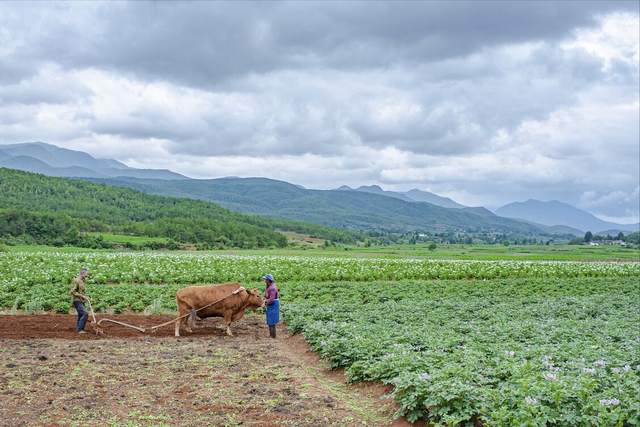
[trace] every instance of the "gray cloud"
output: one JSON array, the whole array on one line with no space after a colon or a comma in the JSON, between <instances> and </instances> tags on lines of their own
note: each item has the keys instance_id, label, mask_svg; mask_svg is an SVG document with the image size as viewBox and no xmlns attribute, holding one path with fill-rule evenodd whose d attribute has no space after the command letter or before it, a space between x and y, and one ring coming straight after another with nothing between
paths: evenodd
<instances>
[{"instance_id":1,"label":"gray cloud","mask_svg":"<svg viewBox=\"0 0 640 427\"><path fill-rule=\"evenodd\" d=\"M84 85L78 83L71 79L65 79L53 78L45 74L34 76L28 79L23 79L18 83L4 85L0 86L0 102L5 105L14 104L32 105L37 104L59 104L61 105L85 101L92 96L92 91Z\"/></svg>"},{"instance_id":2,"label":"gray cloud","mask_svg":"<svg viewBox=\"0 0 640 427\"><path fill-rule=\"evenodd\" d=\"M0 143L40 140L86 151L98 157L113 157L139 167L164 167L196 177L261 174L314 188L379 184L399 191L419 187L469 204L502 204L529 198L565 201L608 217L638 218L639 144L638 3L629 1L521 2L479 1L386 2L0 2Z\"/></svg>"},{"instance_id":3,"label":"gray cloud","mask_svg":"<svg viewBox=\"0 0 640 427\"><path fill-rule=\"evenodd\" d=\"M465 56L489 46L560 39L577 27L592 27L596 25L595 14L620 10L638 11L638 6L632 2L511 2L507 5L501 2L444 2L305 2L300 4L273 2L129 2L117 4L105 3L95 6L73 5L73 11L80 9L83 20L70 18L71 10L57 11L57 15L67 19L47 20L41 24L42 37L35 38L17 54L19 59L54 61L69 68L104 67L134 74L142 78L172 80L180 84L208 87L252 73L266 73L280 68L305 69L310 66L340 69L386 67L401 63L412 65ZM97 10L86 22L86 8Z\"/></svg>"}]
</instances>

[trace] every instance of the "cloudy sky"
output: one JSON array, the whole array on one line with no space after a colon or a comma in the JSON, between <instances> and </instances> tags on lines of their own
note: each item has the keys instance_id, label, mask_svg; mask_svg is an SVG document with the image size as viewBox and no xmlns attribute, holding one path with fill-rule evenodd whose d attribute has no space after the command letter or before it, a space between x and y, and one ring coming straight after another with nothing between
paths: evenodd
<instances>
[{"instance_id":1,"label":"cloudy sky","mask_svg":"<svg viewBox=\"0 0 640 427\"><path fill-rule=\"evenodd\" d=\"M308 2L0 2L0 144L40 141L120 161L132 167L169 169L194 178L262 176L318 189L377 184L386 190L405 191L418 187L467 205L496 206L529 199L565 201L607 220L626 223L639 221L640 152L639 9L638 1L473 1Z\"/></svg>"}]
</instances>

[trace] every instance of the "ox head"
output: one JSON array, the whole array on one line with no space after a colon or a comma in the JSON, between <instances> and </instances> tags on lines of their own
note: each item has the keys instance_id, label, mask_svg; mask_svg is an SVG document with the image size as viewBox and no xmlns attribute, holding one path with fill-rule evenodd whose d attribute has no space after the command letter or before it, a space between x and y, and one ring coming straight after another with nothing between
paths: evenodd
<instances>
[{"instance_id":1,"label":"ox head","mask_svg":"<svg viewBox=\"0 0 640 427\"><path fill-rule=\"evenodd\" d=\"M256 289L251 290L246 290L249 297L247 301L247 304L245 308L249 310L254 311L258 308L264 307L265 303L260 292Z\"/></svg>"}]
</instances>

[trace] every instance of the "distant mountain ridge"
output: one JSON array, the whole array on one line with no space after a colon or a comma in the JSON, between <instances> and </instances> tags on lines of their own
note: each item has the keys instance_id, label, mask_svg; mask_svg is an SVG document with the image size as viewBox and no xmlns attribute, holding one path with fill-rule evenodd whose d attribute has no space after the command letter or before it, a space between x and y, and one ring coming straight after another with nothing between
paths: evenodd
<instances>
[{"instance_id":1,"label":"distant mountain ridge","mask_svg":"<svg viewBox=\"0 0 640 427\"><path fill-rule=\"evenodd\" d=\"M119 178L115 179L88 179L93 182L114 186L127 186L147 193L174 197L193 198L208 201L232 210L247 214L259 215L269 218L305 221L340 229L357 230L375 230L397 232L458 230L463 231L512 233L526 235L549 235L549 228L522 221L500 217L483 208L449 209L423 202L408 202L392 197L359 191L309 190L286 182L263 178L227 178L203 180L181 180L167 181Z\"/></svg>"},{"instance_id":2,"label":"distant mountain ridge","mask_svg":"<svg viewBox=\"0 0 640 427\"><path fill-rule=\"evenodd\" d=\"M363 186L353 189L345 185L344 185L336 189L342 191L358 191L394 197L407 202L424 202L447 208L458 209L466 208L464 206L448 198L439 196L432 193L423 191L418 189L413 189L407 192L398 192L386 191L377 185L367 186Z\"/></svg>"},{"instance_id":3,"label":"distant mountain ridge","mask_svg":"<svg viewBox=\"0 0 640 427\"><path fill-rule=\"evenodd\" d=\"M617 231L636 232L640 229L640 224L620 224L604 221L589 213L576 208L568 204L554 200L546 202L530 199L524 202L516 202L505 205L496 210L494 214L505 217L521 219L549 226L568 226L579 229L583 232L589 231L596 233Z\"/></svg>"},{"instance_id":4,"label":"distant mountain ridge","mask_svg":"<svg viewBox=\"0 0 640 427\"><path fill-rule=\"evenodd\" d=\"M36 173L40 173L48 176L78 178L104 178L125 176L129 177L171 180L180 179L189 179L188 177L166 170L142 169L131 168L113 159L97 159L86 153L62 148L53 145L39 142L0 145L0 167L15 169Z\"/></svg>"},{"instance_id":5,"label":"distant mountain ridge","mask_svg":"<svg viewBox=\"0 0 640 427\"><path fill-rule=\"evenodd\" d=\"M415 230L488 230L511 233L561 235L579 236L586 231L597 233L604 230L638 232L639 224L623 225L602 221L588 213L561 202L542 202L531 200L520 204L514 203L502 207L492 212L482 207L467 207L447 198L417 189L404 192L385 191L377 185L360 187L356 189L344 186L334 190L309 190L299 185L263 178L248 178L228 177L208 180L192 179L168 170L142 169L131 168L114 159L97 159L86 153L62 148L41 142L21 143L23 144L0 145L0 166L57 177L79 178L114 186L130 187L152 194L206 200L235 211L273 218L305 221L341 228L368 230L374 229L403 232Z\"/></svg>"}]
</instances>

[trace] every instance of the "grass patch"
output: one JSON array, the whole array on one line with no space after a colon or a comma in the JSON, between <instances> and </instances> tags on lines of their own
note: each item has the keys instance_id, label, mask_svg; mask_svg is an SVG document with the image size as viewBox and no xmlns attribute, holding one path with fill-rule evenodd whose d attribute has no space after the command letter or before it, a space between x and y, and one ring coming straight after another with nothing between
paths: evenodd
<instances>
[{"instance_id":1,"label":"grass patch","mask_svg":"<svg viewBox=\"0 0 640 427\"><path fill-rule=\"evenodd\" d=\"M169 238L138 236L118 235L114 234L102 233L89 233L96 237L100 237L106 241L117 244L131 244L138 245L151 242L156 242L165 243L169 242Z\"/></svg>"}]
</instances>

